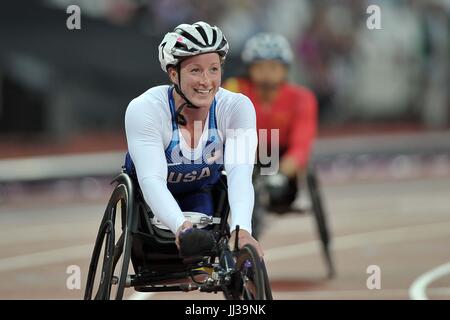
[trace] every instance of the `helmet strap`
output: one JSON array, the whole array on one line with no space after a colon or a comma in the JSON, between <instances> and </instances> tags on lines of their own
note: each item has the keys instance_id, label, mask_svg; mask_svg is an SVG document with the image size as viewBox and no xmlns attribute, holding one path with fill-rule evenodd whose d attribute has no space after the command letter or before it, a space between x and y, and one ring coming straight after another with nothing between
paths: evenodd
<instances>
[{"instance_id":1,"label":"helmet strap","mask_svg":"<svg viewBox=\"0 0 450 320\"><path fill-rule=\"evenodd\" d=\"M185 118L181 113L184 107L192 108L195 109L199 109L199 107L195 106L184 94L181 90L181 80L180 63L178 63L176 67L178 76L178 84L174 84L174 88L175 90L185 101L176 111L176 119L177 123L183 126L184 126L188 123L187 122Z\"/></svg>"}]
</instances>

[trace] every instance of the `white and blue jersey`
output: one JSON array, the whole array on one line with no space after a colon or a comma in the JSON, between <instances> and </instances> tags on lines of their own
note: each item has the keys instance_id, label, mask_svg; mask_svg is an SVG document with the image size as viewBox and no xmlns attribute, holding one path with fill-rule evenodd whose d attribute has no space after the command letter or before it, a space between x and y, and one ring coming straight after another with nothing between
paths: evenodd
<instances>
[{"instance_id":1,"label":"white and blue jersey","mask_svg":"<svg viewBox=\"0 0 450 320\"><path fill-rule=\"evenodd\" d=\"M176 119L172 86L158 86L148 90L130 102L125 115L125 127L129 152L126 162L127 171L135 168L137 178L145 200L156 217L174 233L185 220L183 211L193 211L213 215L213 201L208 191L219 179L222 170L226 170L231 218L230 229L234 230L236 224L251 233L251 218L254 201L254 194L252 182L252 175L257 143L255 111L251 101L243 95L220 88L210 108L199 144L194 150L189 147L179 129ZM247 161L236 161L243 158Z\"/></svg>"},{"instance_id":2,"label":"white and blue jersey","mask_svg":"<svg viewBox=\"0 0 450 320\"><path fill-rule=\"evenodd\" d=\"M191 157L187 158L183 153L181 149L180 131L179 131L175 113L176 111L173 96L173 88L169 88L169 102L172 120L172 138L165 152L168 168L168 172L167 185L172 194L189 193L209 188L218 182L223 166L223 157L216 158L216 154L223 155L223 142L219 135L217 128L216 115L216 99L212 102L207 121L208 131L206 142L199 157L195 160L195 156L191 152ZM207 159L215 159L211 163L207 163Z\"/></svg>"}]
</instances>

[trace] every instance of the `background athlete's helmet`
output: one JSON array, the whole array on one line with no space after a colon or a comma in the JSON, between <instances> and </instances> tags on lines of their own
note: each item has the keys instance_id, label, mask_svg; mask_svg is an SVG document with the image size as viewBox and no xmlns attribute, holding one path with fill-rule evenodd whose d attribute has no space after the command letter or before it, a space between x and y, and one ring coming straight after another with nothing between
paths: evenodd
<instances>
[{"instance_id":1,"label":"background athlete's helmet","mask_svg":"<svg viewBox=\"0 0 450 320\"><path fill-rule=\"evenodd\" d=\"M287 39L281 35L272 33L259 33L254 36L248 40L244 46L242 54L242 59L246 64L250 64L258 60L278 60L285 64L289 65L293 59L293 54L289 43Z\"/></svg>"},{"instance_id":2,"label":"background athlete's helmet","mask_svg":"<svg viewBox=\"0 0 450 320\"><path fill-rule=\"evenodd\" d=\"M176 66L182 59L204 53L217 52L224 60L228 52L229 47L228 42L219 28L215 26L212 26L205 22L200 21L191 25L189 24L181 24L176 27L173 32L170 32L165 35L159 47L159 60L163 71L167 72L167 68L170 66Z\"/></svg>"}]
</instances>

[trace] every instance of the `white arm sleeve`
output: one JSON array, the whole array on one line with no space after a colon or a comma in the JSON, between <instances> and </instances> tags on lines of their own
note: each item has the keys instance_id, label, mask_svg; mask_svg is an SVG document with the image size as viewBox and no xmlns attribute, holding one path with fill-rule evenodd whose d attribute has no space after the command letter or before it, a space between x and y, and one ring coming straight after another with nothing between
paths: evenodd
<instances>
[{"instance_id":1,"label":"white arm sleeve","mask_svg":"<svg viewBox=\"0 0 450 320\"><path fill-rule=\"evenodd\" d=\"M153 102L140 97L130 102L125 115L125 127L128 146L128 150L136 168L139 184L143 193L144 198L155 216L175 234L178 229L185 220L185 218L178 204L170 192L167 187L167 164L165 156L162 133L164 123L159 113L148 104Z\"/></svg>"},{"instance_id":2,"label":"white arm sleeve","mask_svg":"<svg viewBox=\"0 0 450 320\"><path fill-rule=\"evenodd\" d=\"M227 175L228 189L228 196L231 214L230 231L235 230L237 225L252 234L252 217L254 202L254 190L252 182L252 176L257 147L256 116L253 104L246 96L242 95L233 107L227 119L226 130L225 155L224 163Z\"/></svg>"}]
</instances>

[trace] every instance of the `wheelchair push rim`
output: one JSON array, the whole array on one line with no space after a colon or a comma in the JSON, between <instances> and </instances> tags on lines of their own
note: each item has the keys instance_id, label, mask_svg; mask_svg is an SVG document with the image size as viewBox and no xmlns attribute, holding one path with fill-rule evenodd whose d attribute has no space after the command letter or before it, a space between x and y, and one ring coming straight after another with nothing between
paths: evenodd
<instances>
[{"instance_id":1,"label":"wheelchair push rim","mask_svg":"<svg viewBox=\"0 0 450 320\"><path fill-rule=\"evenodd\" d=\"M84 300L92 300L93 291L95 290L94 300L103 300L109 285L109 281L111 270L114 247L114 234L112 231L113 225L111 220L102 221L94 248L88 274ZM104 258L101 266L100 272L97 272L98 263L101 256ZM99 280L98 287L94 290L94 286L95 280Z\"/></svg>"},{"instance_id":2,"label":"wheelchair push rim","mask_svg":"<svg viewBox=\"0 0 450 320\"><path fill-rule=\"evenodd\" d=\"M238 251L236 255L235 273L233 275L232 284L230 290L230 298L237 300L265 300L271 298L270 287L266 271L256 249L252 245L247 244Z\"/></svg>"},{"instance_id":3,"label":"wheelchair push rim","mask_svg":"<svg viewBox=\"0 0 450 320\"><path fill-rule=\"evenodd\" d=\"M119 184L115 189L109 201L102 221L94 248L89 271L84 299L87 300L105 300L114 299L119 300L123 298L124 291L126 284L131 253L131 235L128 222L129 217L129 213L131 209L126 188L123 184ZM101 255L103 258L101 265L101 272L98 273L99 262ZM118 238L115 234L119 232L121 233ZM100 282L96 288L96 280ZM103 247L104 254L100 255ZM117 207L120 203L120 208Z\"/></svg>"}]
</instances>

